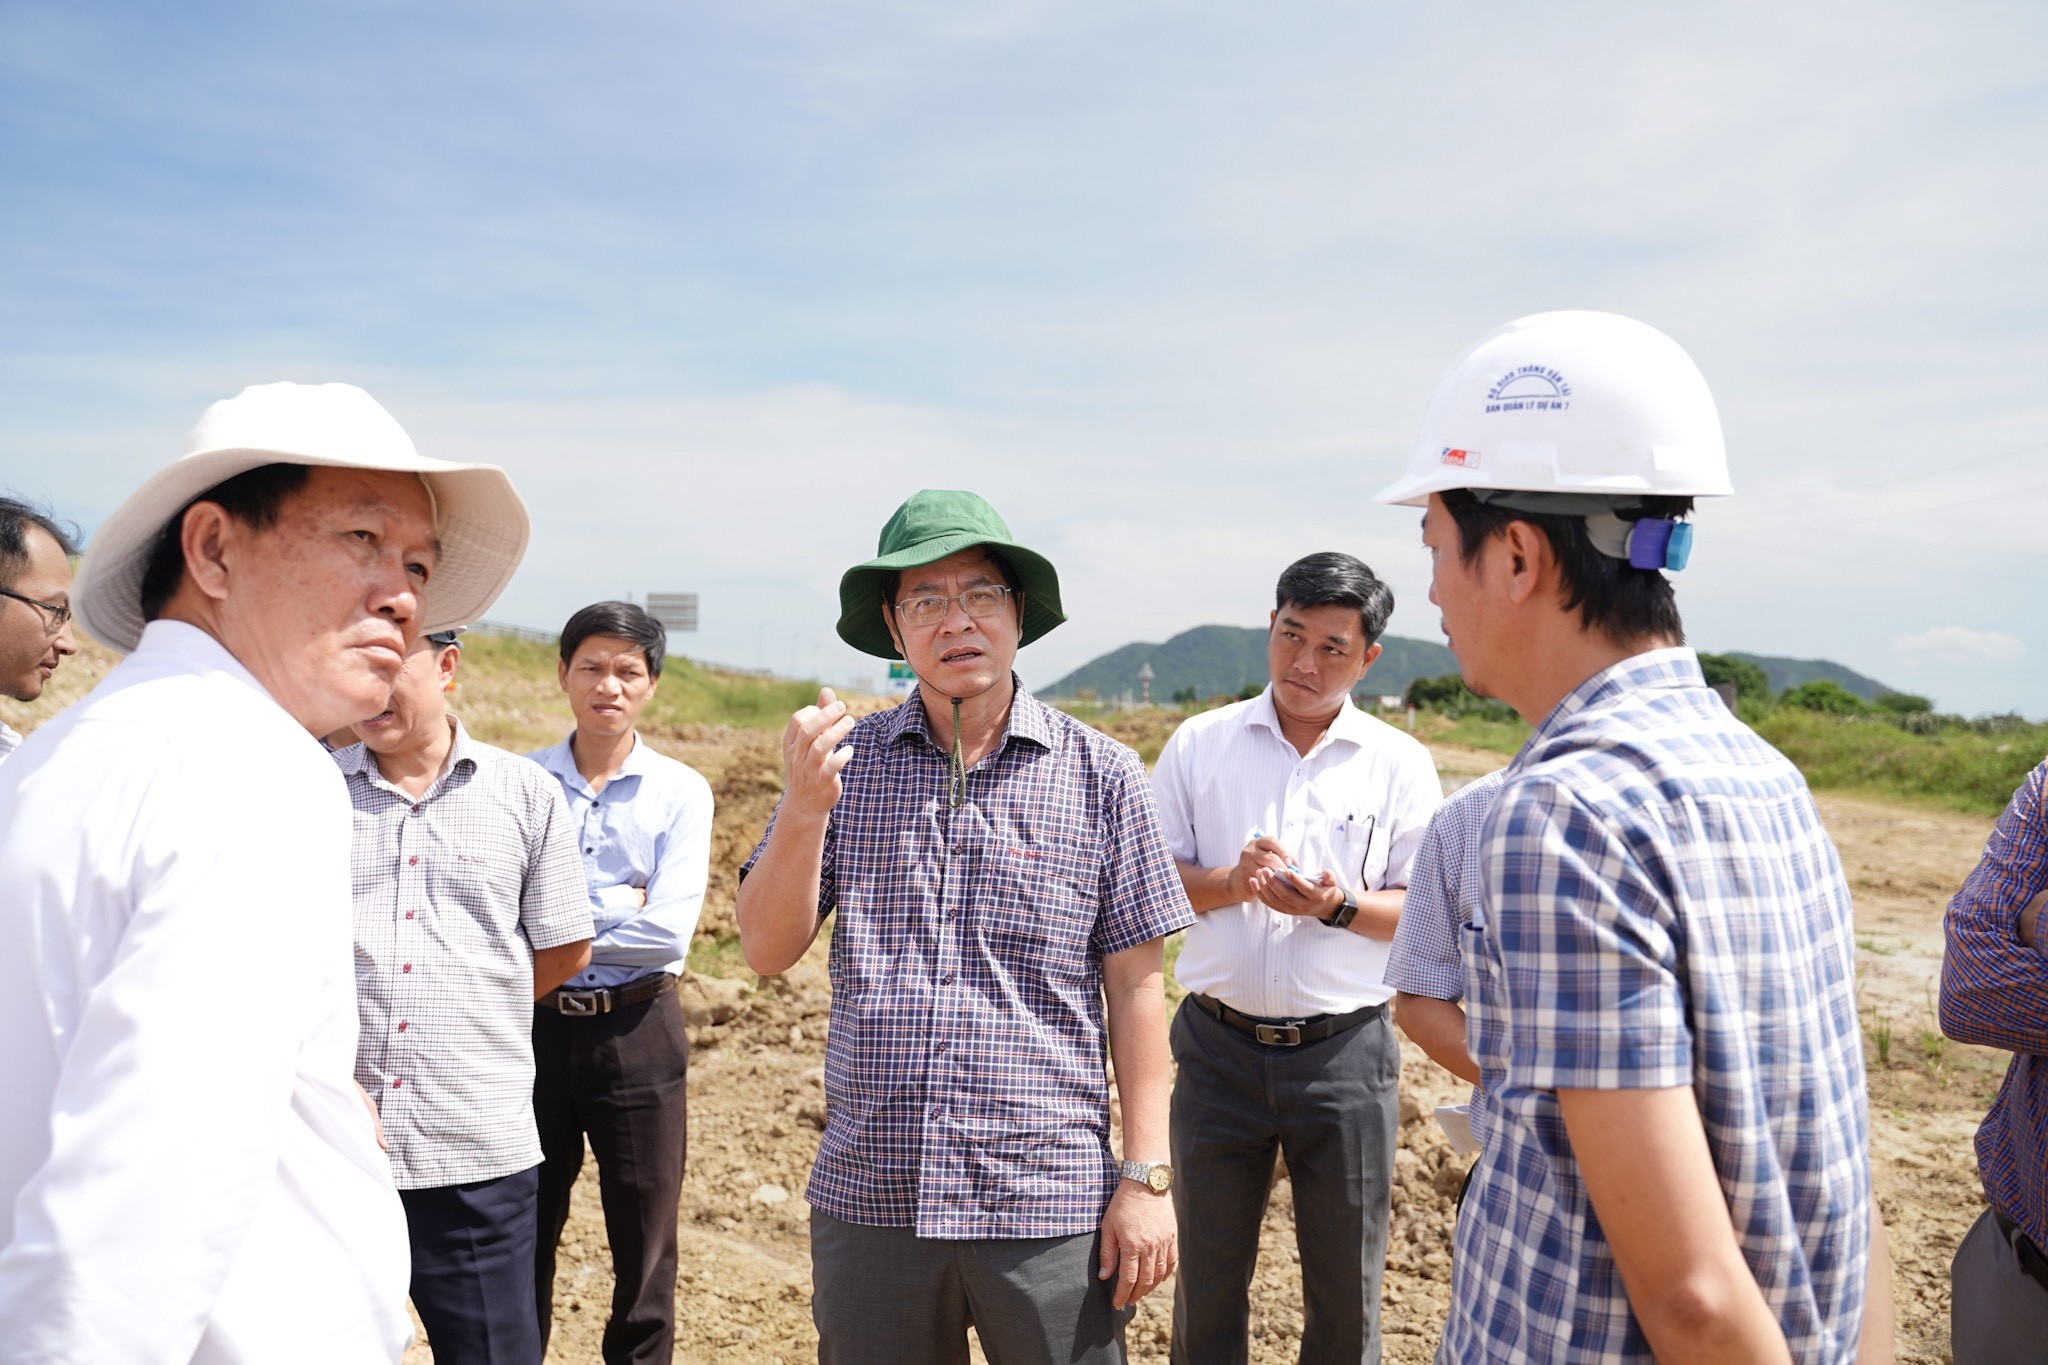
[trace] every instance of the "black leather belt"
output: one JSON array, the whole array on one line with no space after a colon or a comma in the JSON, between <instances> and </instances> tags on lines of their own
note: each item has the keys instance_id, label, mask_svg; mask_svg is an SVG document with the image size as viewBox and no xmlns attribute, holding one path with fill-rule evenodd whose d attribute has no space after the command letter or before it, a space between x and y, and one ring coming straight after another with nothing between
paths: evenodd
<instances>
[{"instance_id":1,"label":"black leather belt","mask_svg":"<svg viewBox=\"0 0 2048 1365\"><path fill-rule=\"evenodd\" d=\"M1377 1004L1339 1015L1318 1015L1305 1018L1270 1019L1247 1015L1203 994L1191 993L1187 998L1212 1018L1269 1046L1292 1047L1319 1041L1352 1029L1380 1015L1385 1009L1385 1004Z\"/></svg>"},{"instance_id":2,"label":"black leather belt","mask_svg":"<svg viewBox=\"0 0 2048 1365\"><path fill-rule=\"evenodd\" d=\"M1994 1205L1991 1210L1999 1231L2014 1243L2022 1270L2044 1290L2048 1290L2048 1259L2027 1233L2018 1229L2016 1223Z\"/></svg>"},{"instance_id":3,"label":"black leather belt","mask_svg":"<svg viewBox=\"0 0 2048 1365\"><path fill-rule=\"evenodd\" d=\"M602 1014L656 998L674 988L676 978L668 973L654 973L613 988L579 989L559 988L539 998L535 1004L555 1010L567 1017L587 1017Z\"/></svg>"}]
</instances>

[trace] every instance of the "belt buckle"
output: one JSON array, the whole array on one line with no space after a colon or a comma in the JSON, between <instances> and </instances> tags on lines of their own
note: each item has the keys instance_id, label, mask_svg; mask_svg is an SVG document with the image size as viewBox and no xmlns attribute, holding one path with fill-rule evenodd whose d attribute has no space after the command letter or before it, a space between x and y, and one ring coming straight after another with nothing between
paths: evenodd
<instances>
[{"instance_id":1,"label":"belt buckle","mask_svg":"<svg viewBox=\"0 0 2048 1365\"><path fill-rule=\"evenodd\" d=\"M556 997L558 1011L565 1016L586 1017L609 1011L610 1004L609 992L602 989L580 991L557 990Z\"/></svg>"},{"instance_id":2,"label":"belt buckle","mask_svg":"<svg viewBox=\"0 0 2048 1365\"><path fill-rule=\"evenodd\" d=\"M1291 1047L1299 1045L1302 1041L1299 1024L1290 1023L1277 1025L1262 1023L1255 1025L1254 1036L1262 1044Z\"/></svg>"}]
</instances>

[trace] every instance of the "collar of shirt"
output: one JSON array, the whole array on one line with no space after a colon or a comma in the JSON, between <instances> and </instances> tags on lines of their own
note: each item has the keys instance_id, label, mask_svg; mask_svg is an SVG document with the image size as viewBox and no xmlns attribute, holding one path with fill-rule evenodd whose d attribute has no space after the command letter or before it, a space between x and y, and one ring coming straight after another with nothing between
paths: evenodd
<instances>
[{"instance_id":1,"label":"collar of shirt","mask_svg":"<svg viewBox=\"0 0 2048 1365\"><path fill-rule=\"evenodd\" d=\"M0 759L3 759L20 746L24 738L21 734L15 731L4 722L0 722Z\"/></svg>"},{"instance_id":2,"label":"collar of shirt","mask_svg":"<svg viewBox=\"0 0 2048 1365\"><path fill-rule=\"evenodd\" d=\"M1305 758L1312 756L1331 742L1344 742L1363 749L1369 736L1369 719L1354 705L1348 693L1343 699L1338 712ZM1245 723L1266 728L1291 750L1293 744L1285 736L1273 697L1273 684L1269 683L1266 689L1256 698Z\"/></svg>"},{"instance_id":3,"label":"collar of shirt","mask_svg":"<svg viewBox=\"0 0 2048 1365\"><path fill-rule=\"evenodd\" d=\"M573 748L574 730L557 744L530 756L585 797L596 796L576 764ZM607 781L607 788L624 781L637 782L650 768L650 750L636 730L632 748L618 769Z\"/></svg>"},{"instance_id":4,"label":"collar of shirt","mask_svg":"<svg viewBox=\"0 0 2048 1365\"><path fill-rule=\"evenodd\" d=\"M1569 728L1573 721L1584 712L1614 701L1625 694L1664 688L1703 688L1706 684L1695 651L1688 647L1676 646L1647 651L1628 657L1596 673L1566 694L1536 727L1512 766L1519 766L1523 760L1542 747L1542 742Z\"/></svg>"},{"instance_id":5,"label":"collar of shirt","mask_svg":"<svg viewBox=\"0 0 2048 1365\"><path fill-rule=\"evenodd\" d=\"M424 804L433 801L452 777L462 772L474 770L476 766L473 745L459 719L450 714L447 718L453 732L453 742L441 771L423 794L415 797L384 777L371 752L362 742L336 752L333 758L345 776L362 775L373 784L394 794L413 804Z\"/></svg>"},{"instance_id":6,"label":"collar of shirt","mask_svg":"<svg viewBox=\"0 0 2048 1365\"><path fill-rule=\"evenodd\" d=\"M258 692L275 706L275 700L264 685L216 638L197 627L179 621L157 620L147 624L131 659L148 661L154 655L172 662L177 671L230 677Z\"/></svg>"},{"instance_id":7,"label":"collar of shirt","mask_svg":"<svg viewBox=\"0 0 2048 1365\"><path fill-rule=\"evenodd\" d=\"M1049 751L1054 745L1053 723L1048 706L1033 697L1013 672L1012 679L1014 694L1003 734L985 762L1001 754L1013 738L1027 740ZM886 713L879 737L883 747L890 747L913 735L934 749L941 748L931 731L921 693L913 693L911 698Z\"/></svg>"}]
</instances>

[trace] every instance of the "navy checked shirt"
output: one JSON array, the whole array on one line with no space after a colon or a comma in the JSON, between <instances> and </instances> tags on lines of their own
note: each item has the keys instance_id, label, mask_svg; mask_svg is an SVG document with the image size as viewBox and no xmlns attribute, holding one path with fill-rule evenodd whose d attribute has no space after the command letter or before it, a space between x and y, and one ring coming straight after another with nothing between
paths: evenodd
<instances>
[{"instance_id":1,"label":"navy checked shirt","mask_svg":"<svg viewBox=\"0 0 2048 1365\"><path fill-rule=\"evenodd\" d=\"M1020 685L999 746L968 773L966 805L947 806L948 755L934 744L918 699L860 719L846 740L853 750L825 836L819 912L839 911L829 954L833 996L825 1072L828 1120L806 1194L812 1207L847 1222L913 1228L920 1237L966 1239L1068 1236L1096 1229L1119 1179L1111 1156L1101 958L1186 928L1194 919L1160 828L1143 764L1130 749L1034 699Z\"/></svg>"},{"instance_id":2,"label":"navy checked shirt","mask_svg":"<svg viewBox=\"0 0 2048 1365\"><path fill-rule=\"evenodd\" d=\"M2019 938L2019 914L2048 884L2048 761L2032 770L1997 824L1981 860L1947 908L1941 994L1942 1030L1955 1039L2013 1051L2014 1055L1997 1096L1978 1133L1975 1146L1987 1198L2041 1246L2048 1246L2048 959Z\"/></svg>"},{"instance_id":3,"label":"navy checked shirt","mask_svg":"<svg viewBox=\"0 0 2048 1365\"><path fill-rule=\"evenodd\" d=\"M1859 1341L1869 1239L1868 1128L1861 1035L1854 1004L1852 903L1836 855L1798 770L1726 710L1685 648L1636 655L1590 678L1559 702L1518 755L1481 836L1481 906L1464 933L1469 1041L1491 1103L1491 1126L1457 1227L1452 1306L1438 1360L1648 1361L1653 1358L1592 1209L1558 1110L1556 1090L1691 1087L1741 1251L1800 1362L1849 1362Z\"/></svg>"}]
</instances>

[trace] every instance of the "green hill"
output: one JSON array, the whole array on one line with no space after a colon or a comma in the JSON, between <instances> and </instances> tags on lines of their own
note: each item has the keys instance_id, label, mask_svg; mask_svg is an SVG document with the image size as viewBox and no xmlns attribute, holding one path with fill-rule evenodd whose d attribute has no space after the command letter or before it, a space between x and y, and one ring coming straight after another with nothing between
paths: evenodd
<instances>
[{"instance_id":1,"label":"green hill","mask_svg":"<svg viewBox=\"0 0 2048 1365\"><path fill-rule=\"evenodd\" d=\"M1729 656L1750 662L1762 668L1774 693L1780 693L1807 682L1822 679L1836 682L1847 690L1869 700L1895 690L1884 684L1831 661L1816 659L1798 659L1733 652Z\"/></svg>"},{"instance_id":2,"label":"green hill","mask_svg":"<svg viewBox=\"0 0 2048 1365\"><path fill-rule=\"evenodd\" d=\"M1105 699L1139 691L1138 670L1149 661L1154 672L1152 695L1161 702L1191 687L1200 698L1234 694L1247 685L1263 686L1268 678L1267 635L1264 629L1211 625L1192 628L1162 643L1141 642L1127 645L1089 662L1044 689L1046 696L1072 698L1087 690ZM1390 636L1382 638L1383 652L1358 690L1364 695L1400 694L1414 677L1442 675L1457 670L1453 655L1441 644Z\"/></svg>"}]
</instances>

